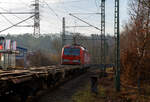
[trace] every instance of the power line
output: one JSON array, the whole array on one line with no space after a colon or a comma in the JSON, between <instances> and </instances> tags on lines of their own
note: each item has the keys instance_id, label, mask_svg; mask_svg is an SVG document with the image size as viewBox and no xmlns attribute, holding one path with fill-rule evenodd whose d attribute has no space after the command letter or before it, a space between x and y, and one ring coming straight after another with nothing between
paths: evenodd
<instances>
[{"instance_id":1,"label":"power line","mask_svg":"<svg viewBox=\"0 0 150 102\"><path fill-rule=\"evenodd\" d=\"M30 8L31 7L24 2L25 1L20 0L22 3Z\"/></svg>"},{"instance_id":2,"label":"power line","mask_svg":"<svg viewBox=\"0 0 150 102\"><path fill-rule=\"evenodd\" d=\"M2 17L8 22L13 25L13 23L5 16L1 14Z\"/></svg>"},{"instance_id":3,"label":"power line","mask_svg":"<svg viewBox=\"0 0 150 102\"><path fill-rule=\"evenodd\" d=\"M97 3L97 0L95 0L95 4L97 8L97 12L98 10L99 12L100 8Z\"/></svg>"},{"instance_id":4,"label":"power line","mask_svg":"<svg viewBox=\"0 0 150 102\"><path fill-rule=\"evenodd\" d=\"M86 0L73 0L71 1L67 1L63 2L59 1L59 3L72 3L79 2L88 1Z\"/></svg>"},{"instance_id":5,"label":"power line","mask_svg":"<svg viewBox=\"0 0 150 102\"><path fill-rule=\"evenodd\" d=\"M21 20L24 20L22 18L14 14L10 14L17 18ZM3 11L9 12L9 11L1 7L0 8L0 9L5 10ZM26 22L24 22L28 24L30 23Z\"/></svg>"},{"instance_id":6,"label":"power line","mask_svg":"<svg viewBox=\"0 0 150 102\"><path fill-rule=\"evenodd\" d=\"M96 12L98 13L73 13L71 14L82 15L88 15L92 14L93 16L93 14L98 15L102 14L100 13Z\"/></svg>"},{"instance_id":7,"label":"power line","mask_svg":"<svg viewBox=\"0 0 150 102\"><path fill-rule=\"evenodd\" d=\"M66 28L70 28L79 27L92 27L90 26L66 26Z\"/></svg>"},{"instance_id":8,"label":"power line","mask_svg":"<svg viewBox=\"0 0 150 102\"><path fill-rule=\"evenodd\" d=\"M47 2L43 0L43 2L47 5L48 9L52 11L59 20L61 21L61 19L55 11L55 10L52 9Z\"/></svg>"},{"instance_id":9,"label":"power line","mask_svg":"<svg viewBox=\"0 0 150 102\"><path fill-rule=\"evenodd\" d=\"M8 21L7 17L3 16L8 22L12 24L13 25L9 27L5 29L4 29L1 31L0 32L2 32L11 28L15 26L20 27L32 27L32 25L24 25L18 26L18 24L22 23L33 17L34 17L34 34L37 34L35 35L40 34L40 25L39 10L39 0L35 0L35 4L32 5L35 6L34 11L35 12L14 12L8 11L2 8L4 10L8 12L0 12L0 14L14 14L12 15L17 14L21 14L19 15L24 14L22 15L27 14L34 14L34 15L24 20L23 20L20 22L16 24L13 24L9 19ZM19 18L18 16L17 18Z\"/></svg>"},{"instance_id":10,"label":"power line","mask_svg":"<svg viewBox=\"0 0 150 102\"><path fill-rule=\"evenodd\" d=\"M34 12L0 12L0 14L34 14Z\"/></svg>"},{"instance_id":11,"label":"power line","mask_svg":"<svg viewBox=\"0 0 150 102\"><path fill-rule=\"evenodd\" d=\"M89 23L83 20L78 17L77 17L74 15L70 13L69 15L83 22L96 29L101 31L101 29L93 25L92 25Z\"/></svg>"},{"instance_id":12,"label":"power line","mask_svg":"<svg viewBox=\"0 0 150 102\"><path fill-rule=\"evenodd\" d=\"M68 14L69 14L68 10L65 9L65 7L62 7L63 10ZM65 3L61 2L61 5L64 6L64 4Z\"/></svg>"},{"instance_id":13,"label":"power line","mask_svg":"<svg viewBox=\"0 0 150 102\"><path fill-rule=\"evenodd\" d=\"M33 27L33 25L18 25L15 27Z\"/></svg>"},{"instance_id":14,"label":"power line","mask_svg":"<svg viewBox=\"0 0 150 102\"><path fill-rule=\"evenodd\" d=\"M98 10L97 0L95 0L95 4Z\"/></svg>"},{"instance_id":15,"label":"power line","mask_svg":"<svg viewBox=\"0 0 150 102\"><path fill-rule=\"evenodd\" d=\"M17 25L22 23L33 17L35 17L33 16L35 15L31 16L15 24L11 26L0 31L0 33L5 31L15 26L17 26Z\"/></svg>"}]
</instances>

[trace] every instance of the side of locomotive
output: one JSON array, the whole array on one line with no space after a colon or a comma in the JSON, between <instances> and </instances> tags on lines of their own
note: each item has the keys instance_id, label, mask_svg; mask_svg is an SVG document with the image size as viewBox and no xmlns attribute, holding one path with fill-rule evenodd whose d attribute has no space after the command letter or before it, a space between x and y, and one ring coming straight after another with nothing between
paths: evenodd
<instances>
[{"instance_id":1,"label":"side of locomotive","mask_svg":"<svg viewBox=\"0 0 150 102\"><path fill-rule=\"evenodd\" d=\"M89 65L90 61L90 57L87 50L83 47L82 46L74 45L67 45L62 48L61 60L61 64L64 65L84 65L85 66Z\"/></svg>"}]
</instances>

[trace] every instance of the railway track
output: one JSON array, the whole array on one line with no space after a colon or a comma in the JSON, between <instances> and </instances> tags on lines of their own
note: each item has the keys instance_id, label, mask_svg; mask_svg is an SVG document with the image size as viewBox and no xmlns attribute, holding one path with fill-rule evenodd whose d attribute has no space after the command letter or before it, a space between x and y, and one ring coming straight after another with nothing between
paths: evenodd
<instances>
[{"instance_id":1,"label":"railway track","mask_svg":"<svg viewBox=\"0 0 150 102\"><path fill-rule=\"evenodd\" d=\"M34 98L33 102L73 102L72 98L75 94L77 92L80 90L86 89L84 88L90 83L89 72L89 71L77 77L73 78L70 80L62 84L58 87L53 90L49 89L51 90L46 90L44 94L43 92L40 96L39 94L36 98Z\"/></svg>"},{"instance_id":2,"label":"railway track","mask_svg":"<svg viewBox=\"0 0 150 102\"><path fill-rule=\"evenodd\" d=\"M36 97L35 98L33 101L34 102L74 102L73 99L73 97L75 94L76 93L80 90L82 90L86 88L88 84L89 86L90 82L90 79L91 75L100 74L97 72L101 72L96 68L96 69L92 67L89 69L83 74L78 75L78 77L76 77L70 78L72 79L62 84L58 87L55 89L46 90L45 93L43 93L39 95Z\"/></svg>"},{"instance_id":3,"label":"railway track","mask_svg":"<svg viewBox=\"0 0 150 102\"><path fill-rule=\"evenodd\" d=\"M83 66L72 66L70 65L66 66L60 65L58 66L54 66L38 67L34 67L27 69L16 69L4 71L5 70L0 70L0 99L1 101L3 97L7 97L6 98L10 96L17 96L19 101L17 102L26 102L26 101L30 96L34 96L41 90L49 88L52 88L68 80L85 72L86 68L81 67Z\"/></svg>"}]
</instances>

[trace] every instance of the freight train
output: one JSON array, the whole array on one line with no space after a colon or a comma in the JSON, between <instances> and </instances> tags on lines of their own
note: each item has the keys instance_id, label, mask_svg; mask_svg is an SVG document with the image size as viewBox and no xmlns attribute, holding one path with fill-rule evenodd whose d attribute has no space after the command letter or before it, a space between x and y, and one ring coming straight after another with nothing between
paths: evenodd
<instances>
[{"instance_id":1,"label":"freight train","mask_svg":"<svg viewBox=\"0 0 150 102\"><path fill-rule=\"evenodd\" d=\"M16 102L32 102L32 100L38 93L39 92L46 89L53 89L67 81L71 80L71 79L80 75L84 73L84 69L80 66L70 65L52 65L54 66L36 67L31 67L27 69L19 69L5 70L1 70L0 68L0 102L3 100L5 100L2 102L10 102L11 98L18 98L20 99ZM3 97L10 97L10 101L8 98L3 99ZM9 101L6 100L8 99Z\"/></svg>"},{"instance_id":2,"label":"freight train","mask_svg":"<svg viewBox=\"0 0 150 102\"><path fill-rule=\"evenodd\" d=\"M85 67L89 67L90 61L90 56L87 49L79 45L67 45L62 48L61 60L61 64L64 65L81 65Z\"/></svg>"}]
</instances>

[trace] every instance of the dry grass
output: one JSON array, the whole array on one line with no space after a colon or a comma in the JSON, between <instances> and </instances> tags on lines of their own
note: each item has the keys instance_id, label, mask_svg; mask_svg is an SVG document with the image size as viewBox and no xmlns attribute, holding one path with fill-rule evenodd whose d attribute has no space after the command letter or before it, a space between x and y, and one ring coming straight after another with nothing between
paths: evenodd
<instances>
[{"instance_id":1,"label":"dry grass","mask_svg":"<svg viewBox=\"0 0 150 102\"><path fill-rule=\"evenodd\" d=\"M104 100L106 96L105 89L101 86L99 86L98 90L99 94L97 95L91 92L90 90L90 86L88 85L89 86L85 87L85 89L79 91L75 94L74 95L72 98L73 100L73 102L104 102Z\"/></svg>"},{"instance_id":2,"label":"dry grass","mask_svg":"<svg viewBox=\"0 0 150 102\"><path fill-rule=\"evenodd\" d=\"M108 77L100 79L99 82L98 91L98 95L96 95L92 93L91 93L90 89L90 85L88 85L85 87L86 88L75 93L73 97L72 96L73 102L150 102L150 85L145 85L145 89L148 89L143 93L139 94L137 90L133 89L132 89L121 87L121 92L117 93L115 90L114 86L114 82L112 74L108 75Z\"/></svg>"}]
</instances>

